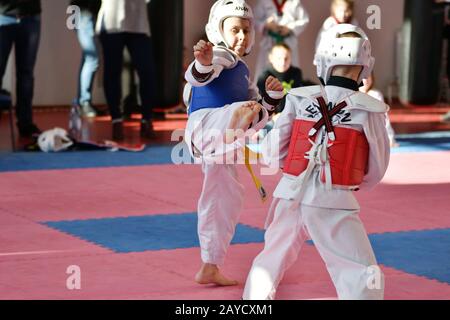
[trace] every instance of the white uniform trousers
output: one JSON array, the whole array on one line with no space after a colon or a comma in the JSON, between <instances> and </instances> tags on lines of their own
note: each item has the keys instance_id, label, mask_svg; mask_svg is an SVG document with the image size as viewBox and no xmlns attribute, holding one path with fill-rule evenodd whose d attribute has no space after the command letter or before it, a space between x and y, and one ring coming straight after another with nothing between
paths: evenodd
<instances>
[{"instance_id":1,"label":"white uniform trousers","mask_svg":"<svg viewBox=\"0 0 450 320\"><path fill-rule=\"evenodd\" d=\"M200 242L202 262L219 265L223 264L227 250L234 235L236 226L238 222L242 208L244 195L244 187L238 180L236 165L204 164L202 166L204 177L202 193L198 203L198 233Z\"/></svg>"},{"instance_id":2,"label":"white uniform trousers","mask_svg":"<svg viewBox=\"0 0 450 320\"><path fill-rule=\"evenodd\" d=\"M358 215L358 210L345 210L314 207L301 205L295 210L291 210L292 200L274 199L274 219L266 231L265 238L265 246L262 252L255 258L245 286L243 298L249 300L259 300L274 299L277 288L286 270L294 264L302 245L309 235L313 241L327 268L336 289L339 299L383 299L384 293L384 277L378 266L364 227Z\"/></svg>"},{"instance_id":3,"label":"white uniform trousers","mask_svg":"<svg viewBox=\"0 0 450 320\"><path fill-rule=\"evenodd\" d=\"M187 139L189 147L195 146L208 159L203 159L202 166L204 177L202 192L198 204L198 232L201 250L202 262L221 265L224 261L227 250L234 235L235 229L239 219L242 208L244 195L244 188L238 179L236 163L234 164L237 149L243 149L243 141L237 141L229 145L224 145L221 138L213 137L218 132L223 134L228 126L235 110L244 104L240 102L220 108L199 110L191 115L186 130ZM268 119L268 112L263 108L264 116L262 120L255 119L252 129L258 130L264 127ZM224 161L215 163L214 158ZM213 156L209 156L214 149ZM250 136L252 131L248 131Z\"/></svg>"}]
</instances>

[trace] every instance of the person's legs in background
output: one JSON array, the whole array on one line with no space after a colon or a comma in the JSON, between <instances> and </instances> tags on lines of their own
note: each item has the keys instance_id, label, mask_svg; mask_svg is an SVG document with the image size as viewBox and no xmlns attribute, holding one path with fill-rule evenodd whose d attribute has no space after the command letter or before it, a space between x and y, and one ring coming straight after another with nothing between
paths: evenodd
<instances>
[{"instance_id":1,"label":"person's legs in background","mask_svg":"<svg viewBox=\"0 0 450 320\"><path fill-rule=\"evenodd\" d=\"M122 77L122 81L126 80L125 81L125 85L127 89L128 94L124 97L122 102L123 106L123 114L125 119L132 119L133 113L141 112L141 102L138 96L138 83L136 71L132 63L130 53L129 55L129 50L125 50L124 55L124 74L126 78Z\"/></svg>"},{"instance_id":2,"label":"person's legs in background","mask_svg":"<svg viewBox=\"0 0 450 320\"><path fill-rule=\"evenodd\" d=\"M19 134L23 137L29 137L40 133L40 131L33 122L32 103L34 92L34 71L40 39L41 21L40 15L31 17L23 18L17 26L17 31L15 39L16 71L16 85L17 103L16 114L18 121Z\"/></svg>"},{"instance_id":3,"label":"person's legs in background","mask_svg":"<svg viewBox=\"0 0 450 320\"><path fill-rule=\"evenodd\" d=\"M136 69L139 77L139 88L142 106L141 136L145 138L154 138L155 136L152 121L152 117L153 107L155 106L156 94L155 68L154 61L153 50L151 38L144 34L132 33L127 33L127 47L131 56L132 62Z\"/></svg>"},{"instance_id":4,"label":"person's legs in background","mask_svg":"<svg viewBox=\"0 0 450 320\"><path fill-rule=\"evenodd\" d=\"M13 41L16 30L15 25L7 25L3 26L0 26L0 87L2 99L6 98L5 94L8 93L3 90L3 79L6 69L10 53L12 49ZM2 114L2 109L4 108L0 107L0 119ZM9 108L9 103L8 106Z\"/></svg>"},{"instance_id":5,"label":"person's legs in background","mask_svg":"<svg viewBox=\"0 0 450 320\"><path fill-rule=\"evenodd\" d=\"M100 40L103 48L104 66L104 87L105 95L112 120L112 128L113 126L112 135L114 140L123 140L124 136L123 129L123 120L122 113L120 109L121 95L122 95L121 78L123 62L123 53L125 45L125 33L108 33L104 32L100 34Z\"/></svg>"},{"instance_id":6,"label":"person's legs in background","mask_svg":"<svg viewBox=\"0 0 450 320\"><path fill-rule=\"evenodd\" d=\"M80 18L80 24L77 30L77 35L82 52L82 58L79 75L78 96L78 104L80 105L83 115L87 117L95 117L97 113L92 104L92 89L95 75L99 65L99 61L98 50L95 41L95 32L94 28L95 22L95 18L90 12L82 11Z\"/></svg>"},{"instance_id":7,"label":"person's legs in background","mask_svg":"<svg viewBox=\"0 0 450 320\"><path fill-rule=\"evenodd\" d=\"M450 24L447 24L444 30L444 36L447 41L447 74L449 86L450 86ZM450 122L450 111L443 116L442 120L446 122Z\"/></svg>"},{"instance_id":8,"label":"person's legs in background","mask_svg":"<svg viewBox=\"0 0 450 320\"><path fill-rule=\"evenodd\" d=\"M8 25L4 26L0 26L0 88L3 88L2 83L3 85L3 79L6 69L8 61L12 48L17 28L17 25Z\"/></svg>"}]
</instances>

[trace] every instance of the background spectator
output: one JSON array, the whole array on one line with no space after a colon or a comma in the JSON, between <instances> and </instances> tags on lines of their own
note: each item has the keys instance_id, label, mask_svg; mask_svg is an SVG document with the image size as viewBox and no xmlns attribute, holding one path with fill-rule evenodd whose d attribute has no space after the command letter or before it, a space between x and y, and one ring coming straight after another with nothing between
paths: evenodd
<instances>
[{"instance_id":1,"label":"background spectator","mask_svg":"<svg viewBox=\"0 0 450 320\"><path fill-rule=\"evenodd\" d=\"M282 82L286 94L290 89L302 86L303 78L301 69L298 68L292 65L292 51L288 45L282 43L280 44L276 44L271 50L269 54L269 59L270 65L261 75L258 79L257 85L260 91L261 95L265 95L265 85L266 79L270 76L275 77ZM283 101L276 109L276 113L280 113L284 109L285 99Z\"/></svg>"},{"instance_id":2,"label":"background spectator","mask_svg":"<svg viewBox=\"0 0 450 320\"><path fill-rule=\"evenodd\" d=\"M77 103L81 108L82 115L86 117L94 117L98 114L92 105L92 91L94 78L99 66L99 56L96 43L95 30L95 25L98 12L101 4L101 0L72 0L70 5L75 5L79 7L81 11L77 32L78 40L82 50L82 58L79 73Z\"/></svg>"},{"instance_id":3,"label":"background spectator","mask_svg":"<svg viewBox=\"0 0 450 320\"><path fill-rule=\"evenodd\" d=\"M130 54L132 62L136 69L139 77L140 93L142 104L141 137L150 138L155 137L152 121L152 110L154 106L156 85L154 78L155 69L153 59L153 51L147 9L147 0L103 0L99 13L96 28L100 35L104 58L104 86L106 98L112 119L114 140L120 140L124 138L122 113L120 106L122 92L121 81L123 62L123 53L125 46Z\"/></svg>"},{"instance_id":4,"label":"background spectator","mask_svg":"<svg viewBox=\"0 0 450 320\"><path fill-rule=\"evenodd\" d=\"M255 79L258 79L262 72L268 65L268 53L275 44L285 42L292 50L292 66L300 67L298 51L298 37L304 30L309 22L309 16L302 5L300 0L259 0L256 5L255 10L256 29L262 35L255 73Z\"/></svg>"},{"instance_id":5,"label":"background spectator","mask_svg":"<svg viewBox=\"0 0 450 320\"><path fill-rule=\"evenodd\" d=\"M358 21L354 17L354 0L332 0L331 5L331 15L325 20L317 38L316 43L316 48L317 48L324 33L337 24L348 23L358 26Z\"/></svg>"},{"instance_id":6,"label":"background spectator","mask_svg":"<svg viewBox=\"0 0 450 320\"><path fill-rule=\"evenodd\" d=\"M16 93L17 99L16 108L17 124L19 131L20 137L31 137L39 134L41 131L33 122L32 103L34 91L34 71L40 39L41 21L41 4L40 0L0 0L0 87L6 68L9 56L13 47L15 48L16 76Z\"/></svg>"}]
</instances>

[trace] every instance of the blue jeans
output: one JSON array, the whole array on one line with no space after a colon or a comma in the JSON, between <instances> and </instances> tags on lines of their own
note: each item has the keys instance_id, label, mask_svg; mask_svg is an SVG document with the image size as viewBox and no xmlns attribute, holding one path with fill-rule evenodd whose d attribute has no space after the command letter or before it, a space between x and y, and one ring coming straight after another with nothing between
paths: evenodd
<instances>
[{"instance_id":1,"label":"blue jeans","mask_svg":"<svg viewBox=\"0 0 450 320\"><path fill-rule=\"evenodd\" d=\"M78 40L82 50L82 58L79 72L78 89L78 96L77 103L91 102L92 98L92 89L95 75L99 66L99 55L95 40L95 17L89 12L82 11L80 17L80 24L77 33Z\"/></svg>"},{"instance_id":2,"label":"blue jeans","mask_svg":"<svg viewBox=\"0 0 450 320\"><path fill-rule=\"evenodd\" d=\"M103 47L104 63L104 89L112 120L118 120L122 118L122 113L120 109L122 94L121 79L123 63L123 51L126 46L130 54L133 66L136 68L139 78L140 95L142 103L142 113L143 119L148 120L152 119L152 110L155 104L156 81L155 80L155 70L151 38L144 34L134 33L108 33L104 32L100 34L100 39Z\"/></svg>"},{"instance_id":3,"label":"blue jeans","mask_svg":"<svg viewBox=\"0 0 450 320\"><path fill-rule=\"evenodd\" d=\"M0 85L1 85L11 50L15 45L16 71L16 89L17 101L16 112L19 127L32 124L32 103L34 91L34 71L40 39L41 21L40 16L30 16L18 20L17 23L0 26Z\"/></svg>"}]
</instances>

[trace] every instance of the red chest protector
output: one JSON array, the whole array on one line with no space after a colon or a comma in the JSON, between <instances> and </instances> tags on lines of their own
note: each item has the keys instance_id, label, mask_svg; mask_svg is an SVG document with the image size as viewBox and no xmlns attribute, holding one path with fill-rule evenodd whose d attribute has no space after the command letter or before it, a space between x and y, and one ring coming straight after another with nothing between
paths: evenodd
<instances>
[{"instance_id":1,"label":"red chest protector","mask_svg":"<svg viewBox=\"0 0 450 320\"><path fill-rule=\"evenodd\" d=\"M312 147L310 140L315 141L317 132L321 127L325 126L331 143L327 149L329 162L331 170L331 180L333 185L346 186L357 186L361 184L364 176L367 172L368 164L369 145L364 134L354 129L343 127L332 127L332 117L348 105L344 102L338 105L329 111L323 98L318 99L322 115L322 119L317 122L306 120L295 120L293 127L289 148L288 156L285 162L284 173L290 174L296 176L300 175L308 166L310 160L305 157L306 153L310 151ZM324 170L321 170L321 180L325 183L325 177Z\"/></svg>"}]
</instances>

